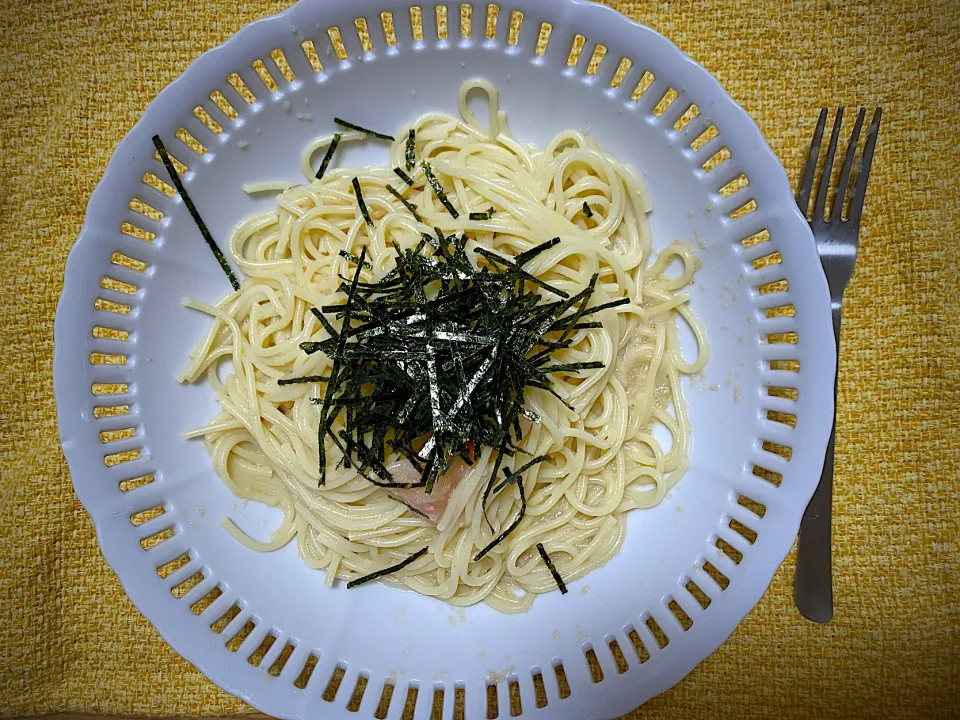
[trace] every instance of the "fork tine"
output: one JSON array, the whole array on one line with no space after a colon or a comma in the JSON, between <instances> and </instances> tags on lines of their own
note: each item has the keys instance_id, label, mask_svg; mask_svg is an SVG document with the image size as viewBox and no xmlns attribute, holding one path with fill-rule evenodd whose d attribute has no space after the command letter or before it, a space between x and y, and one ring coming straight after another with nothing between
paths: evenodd
<instances>
[{"instance_id":1,"label":"fork tine","mask_svg":"<svg viewBox=\"0 0 960 720\"><path fill-rule=\"evenodd\" d=\"M818 189L815 202L812 221L818 222L823 220L827 193L830 183L839 134L844 111L844 107L839 107L836 114L823 169L818 184Z\"/></svg>"},{"instance_id":2,"label":"fork tine","mask_svg":"<svg viewBox=\"0 0 960 720\"><path fill-rule=\"evenodd\" d=\"M827 108L822 108L818 120L813 139L811 143L805 167L797 195L798 206L804 217L808 215L810 194L812 190L813 180L819 154L827 115Z\"/></svg>"},{"instance_id":3,"label":"fork tine","mask_svg":"<svg viewBox=\"0 0 960 720\"><path fill-rule=\"evenodd\" d=\"M882 108L878 107L875 112L866 133L866 139L860 167L854 188L848 217L848 221L859 224L866 189L882 115Z\"/></svg>"},{"instance_id":4,"label":"fork tine","mask_svg":"<svg viewBox=\"0 0 960 720\"><path fill-rule=\"evenodd\" d=\"M859 136L865 116L865 108L860 108L853 131L848 143L836 193L833 202L830 220L835 221L840 219L856 152Z\"/></svg>"}]
</instances>

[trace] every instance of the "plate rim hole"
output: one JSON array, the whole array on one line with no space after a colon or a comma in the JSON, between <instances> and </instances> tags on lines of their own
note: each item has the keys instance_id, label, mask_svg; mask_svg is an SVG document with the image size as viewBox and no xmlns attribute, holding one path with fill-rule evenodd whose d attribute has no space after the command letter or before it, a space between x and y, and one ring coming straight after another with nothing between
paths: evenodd
<instances>
[{"instance_id":1,"label":"plate rim hole","mask_svg":"<svg viewBox=\"0 0 960 720\"><path fill-rule=\"evenodd\" d=\"M315 671L319 658L319 653L312 651L308 655L299 673L292 683L295 688L299 690L305 690Z\"/></svg>"},{"instance_id":2,"label":"plate rim hole","mask_svg":"<svg viewBox=\"0 0 960 720\"><path fill-rule=\"evenodd\" d=\"M395 681L391 682L389 679L384 681L378 705L374 712L374 717L378 720L385 720L389 711L396 685Z\"/></svg>"},{"instance_id":3,"label":"plate rim hole","mask_svg":"<svg viewBox=\"0 0 960 720\"><path fill-rule=\"evenodd\" d=\"M558 660L553 663L553 668L558 686L558 693L561 700L569 698L572 693L572 689L568 681L562 660Z\"/></svg>"},{"instance_id":4,"label":"plate rim hole","mask_svg":"<svg viewBox=\"0 0 960 720\"><path fill-rule=\"evenodd\" d=\"M321 696L324 701L329 702L334 702L347 670L347 665L339 661L334 667L324 691Z\"/></svg>"}]
</instances>

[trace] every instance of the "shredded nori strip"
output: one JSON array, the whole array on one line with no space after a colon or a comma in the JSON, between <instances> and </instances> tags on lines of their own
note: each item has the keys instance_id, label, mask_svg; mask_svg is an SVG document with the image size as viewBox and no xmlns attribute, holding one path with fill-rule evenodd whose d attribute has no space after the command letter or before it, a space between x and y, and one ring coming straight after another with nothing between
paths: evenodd
<instances>
[{"instance_id":1,"label":"shredded nori strip","mask_svg":"<svg viewBox=\"0 0 960 720\"><path fill-rule=\"evenodd\" d=\"M352 580L347 583L347 588L350 589L369 582L398 571L408 566L427 553L429 548L425 547L397 564Z\"/></svg>"},{"instance_id":2,"label":"shredded nori strip","mask_svg":"<svg viewBox=\"0 0 960 720\"><path fill-rule=\"evenodd\" d=\"M518 482L517 487L520 495L521 505L518 515L512 523L486 546L474 556L473 560L478 561L488 554L491 550L503 541L512 532L517 528L525 516L527 508L526 497L522 482Z\"/></svg>"},{"instance_id":3,"label":"shredded nori strip","mask_svg":"<svg viewBox=\"0 0 960 720\"><path fill-rule=\"evenodd\" d=\"M374 223L370 215L364 200L358 178L354 176L352 183L359 207L362 215L367 225L372 228L374 227Z\"/></svg>"},{"instance_id":4,"label":"shredded nori strip","mask_svg":"<svg viewBox=\"0 0 960 720\"><path fill-rule=\"evenodd\" d=\"M334 329L332 325L323 314L321 311L316 308L311 308L311 312L318 320L324 328L330 334L331 338L335 338L339 336L339 333Z\"/></svg>"},{"instance_id":5,"label":"shredded nori strip","mask_svg":"<svg viewBox=\"0 0 960 720\"><path fill-rule=\"evenodd\" d=\"M410 176L400 168L394 168L393 171L409 186L413 186L414 182Z\"/></svg>"},{"instance_id":6,"label":"shredded nori strip","mask_svg":"<svg viewBox=\"0 0 960 720\"><path fill-rule=\"evenodd\" d=\"M472 221L481 221L490 220L495 211L496 210L492 207L484 212L473 212L469 213L469 219Z\"/></svg>"},{"instance_id":7,"label":"shredded nori strip","mask_svg":"<svg viewBox=\"0 0 960 720\"><path fill-rule=\"evenodd\" d=\"M350 278L341 275L342 300L311 310L326 331L326 338L300 343L304 353L322 352L333 362L321 401L319 429L321 485L326 474L327 435L342 455L340 461L377 486L389 489L422 488L428 495L457 457L473 465L484 446L494 449L493 467L482 493L483 509L491 497L516 483L520 497L520 513L476 557L487 555L521 523L526 513L526 492L521 482L524 472L546 458L532 458L520 449L522 416L536 423L540 418L524 408L527 388L543 388L571 407L554 387L553 374L603 368L600 361L560 362L552 354L570 347L580 327L598 325L583 322L598 279L595 275L584 289L572 295L554 288L522 267L561 241L552 238L515 257L503 256L478 248L478 253L466 252L467 235L447 235L438 227L423 233L415 249L390 243L397 260L391 269L370 281L359 280L367 248L358 256L344 254L357 268ZM386 468L389 461L398 457L406 458L420 476L416 481L397 483ZM487 259L478 268L477 254ZM619 305L619 300L598 307Z\"/></svg>"},{"instance_id":8,"label":"shredded nori strip","mask_svg":"<svg viewBox=\"0 0 960 720\"><path fill-rule=\"evenodd\" d=\"M632 301L628 298L622 298L620 299L586 309L581 316L587 316L595 313L604 310L628 304Z\"/></svg>"},{"instance_id":9,"label":"shredded nori strip","mask_svg":"<svg viewBox=\"0 0 960 720\"><path fill-rule=\"evenodd\" d=\"M372 269L372 264L366 261L361 262L359 257L355 255L344 250L340 250L338 254L339 256L343 257L356 265L357 264L362 264L364 269Z\"/></svg>"},{"instance_id":10,"label":"shredded nori strip","mask_svg":"<svg viewBox=\"0 0 960 720\"><path fill-rule=\"evenodd\" d=\"M277 381L279 386L283 386L297 384L301 384L325 382L329 380L329 376L317 375L312 375L295 378L280 379Z\"/></svg>"},{"instance_id":11,"label":"shredded nori strip","mask_svg":"<svg viewBox=\"0 0 960 720\"><path fill-rule=\"evenodd\" d=\"M545 251L554 247L560 243L560 237L555 237L523 252L514 259L516 264L521 267Z\"/></svg>"},{"instance_id":12,"label":"shredded nori strip","mask_svg":"<svg viewBox=\"0 0 960 720\"><path fill-rule=\"evenodd\" d=\"M415 167L415 153L416 131L412 127L409 131L405 151L405 157L406 169L409 171Z\"/></svg>"},{"instance_id":13,"label":"shredded nori strip","mask_svg":"<svg viewBox=\"0 0 960 720\"><path fill-rule=\"evenodd\" d=\"M351 286L348 291L343 320L345 328L336 338L337 345L330 376L329 387L336 389L341 367L340 361L350 325L350 316L351 312L350 301L356 291L366 253L366 245L361 250L359 261ZM322 486L326 479L325 435L329 434L339 447L339 443L336 437L331 431L331 426L335 417L331 415L331 393L326 393L321 408L321 416L318 429L319 469L320 476L318 484ZM345 458L349 459L350 455L349 449L341 447ZM303 346L309 343L301 343L301 348L307 351Z\"/></svg>"},{"instance_id":14,"label":"shredded nori strip","mask_svg":"<svg viewBox=\"0 0 960 720\"><path fill-rule=\"evenodd\" d=\"M439 181L434 174L430 165L428 162L423 162L422 165L426 177L431 187L434 191L441 203L456 220L459 216L459 213L448 198Z\"/></svg>"},{"instance_id":15,"label":"shredded nori strip","mask_svg":"<svg viewBox=\"0 0 960 720\"><path fill-rule=\"evenodd\" d=\"M192 200L187 193L178 173L169 156L163 143L158 135L154 135L152 140L169 175L177 191L180 195L186 207L211 251L227 277L234 291L240 290L240 284L228 262L200 216Z\"/></svg>"},{"instance_id":16,"label":"shredded nori strip","mask_svg":"<svg viewBox=\"0 0 960 720\"><path fill-rule=\"evenodd\" d=\"M394 197L398 199L415 218L419 222L423 222L422 218L414 205L407 200L394 188L388 184L385 187Z\"/></svg>"},{"instance_id":17,"label":"shredded nori strip","mask_svg":"<svg viewBox=\"0 0 960 720\"><path fill-rule=\"evenodd\" d=\"M521 275L523 279L538 285L563 298L568 298L569 294L562 290L555 288L541 280L535 276L521 269L519 265L514 263L508 259L501 256L482 247L477 247L473 251L492 261L502 266L515 268L517 273Z\"/></svg>"},{"instance_id":18,"label":"shredded nori strip","mask_svg":"<svg viewBox=\"0 0 960 720\"><path fill-rule=\"evenodd\" d=\"M396 139L393 136L377 132L354 124L335 117L334 119L334 123L342 127L361 132L379 139L387 140L392 142Z\"/></svg>"},{"instance_id":19,"label":"shredded nori strip","mask_svg":"<svg viewBox=\"0 0 960 720\"><path fill-rule=\"evenodd\" d=\"M560 590L561 594L566 594L568 590L563 580L541 542L537 542L536 547L540 556L548 568L555 582Z\"/></svg>"},{"instance_id":20,"label":"shredded nori strip","mask_svg":"<svg viewBox=\"0 0 960 720\"><path fill-rule=\"evenodd\" d=\"M582 208L584 215L588 218L592 217L594 213L586 201L584 200Z\"/></svg>"},{"instance_id":21,"label":"shredded nori strip","mask_svg":"<svg viewBox=\"0 0 960 720\"><path fill-rule=\"evenodd\" d=\"M316 179L322 179L331 161L339 143L341 141L342 137L340 133L335 133L326 153L316 174Z\"/></svg>"},{"instance_id":22,"label":"shredded nori strip","mask_svg":"<svg viewBox=\"0 0 960 720\"><path fill-rule=\"evenodd\" d=\"M573 363L550 365L542 366L541 370L546 373L559 372L563 371L568 372L574 372L587 369L599 369L605 367L604 363L600 361L592 361L590 362Z\"/></svg>"}]
</instances>

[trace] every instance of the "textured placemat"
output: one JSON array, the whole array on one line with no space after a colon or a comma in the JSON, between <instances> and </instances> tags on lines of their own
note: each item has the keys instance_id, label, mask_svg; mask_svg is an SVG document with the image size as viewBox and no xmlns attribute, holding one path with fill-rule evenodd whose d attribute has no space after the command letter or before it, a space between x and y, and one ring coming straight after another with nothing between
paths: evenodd
<instances>
[{"instance_id":1,"label":"textured placemat","mask_svg":"<svg viewBox=\"0 0 960 720\"><path fill-rule=\"evenodd\" d=\"M955 1L804 2L708 0L694 3L614 3L623 12L661 31L708 68L751 113L795 179L820 105L882 104L886 113L866 207L857 273L847 295L842 353L836 502L836 619L826 627L807 623L792 605L793 557L732 638L679 685L634 714L637 718L954 718L960 703L958 540L960 533L960 329L957 230L960 219L957 143L960 11ZM243 25L288 3L154 2L79 0L64 2L0 2L0 24L7 48L0 73L0 320L3 400L0 424L0 713L45 713L59 710L156 715L211 715L245 711L245 704L221 691L172 651L129 602L99 552L91 523L75 497L58 443L51 377L53 318L67 252L79 232L85 205L114 148L154 96L204 50L224 41Z\"/></svg>"}]
</instances>

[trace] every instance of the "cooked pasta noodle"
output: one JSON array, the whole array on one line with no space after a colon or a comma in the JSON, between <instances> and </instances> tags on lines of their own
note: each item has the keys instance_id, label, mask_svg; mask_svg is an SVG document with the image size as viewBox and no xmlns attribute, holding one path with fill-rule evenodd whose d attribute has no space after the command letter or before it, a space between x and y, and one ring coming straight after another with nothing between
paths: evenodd
<instances>
[{"instance_id":1,"label":"cooked pasta noodle","mask_svg":"<svg viewBox=\"0 0 960 720\"><path fill-rule=\"evenodd\" d=\"M308 183L262 183L245 187L249 192L278 191L277 207L244 220L231 235L229 251L247 279L214 307L188 299L185 305L209 314L214 321L178 379L189 382L207 377L222 410L208 425L188 434L205 442L218 475L239 496L278 507L285 519L268 542L253 540L227 519L223 524L241 543L258 550L275 550L295 537L304 563L325 570L327 585L390 567L427 547L426 554L382 580L461 606L483 601L506 613L527 610L536 595L558 587L535 547L541 542L567 583L606 563L623 545L627 512L656 505L686 470L691 429L681 388L681 376L699 372L707 362L707 339L686 292L699 262L689 245L677 242L654 254L646 215L653 209L640 177L582 132L562 131L541 150L520 144L510 133L495 89L484 80L466 82L459 95L460 118L433 111L415 121L417 159L428 161L460 215L454 219L429 186L419 165L408 172L414 184L408 187L392 169L405 167L406 126L391 145L388 166L328 169L321 180L313 179L314 167L333 138L322 138L308 145L301 161ZM599 273L592 305L627 297L630 303L596 313L601 327L581 329L556 359L563 363L602 361L604 368L555 376L555 390L574 410L543 389L526 388L526 406L540 422L524 421L521 449L548 458L522 475L527 514L513 533L478 561L474 556L518 516L521 489L513 484L490 496L485 516L481 498L497 453L487 446L461 473L433 522L360 476L351 466L338 466L339 452L328 439L326 483L318 487L318 428L323 384L278 385L278 379L330 373L332 360L323 353L304 355L298 344L327 337L311 309L341 301L338 276L355 272L346 256L365 250L372 267L361 274L366 282L391 269L396 255L390 247L415 248L423 232L435 227L504 255L516 255L556 235L561 242L529 263L528 272L572 294L583 290L592 274ZM469 109L466 95L475 88L487 93L490 109L488 128ZM678 340L678 322L688 325L696 339L697 356L685 360ZM366 224L350 187L356 176L375 226ZM423 224L385 188L391 184L417 209ZM653 433L659 425L672 439L664 446ZM489 219L469 219L489 208L496 210ZM363 134L346 132L340 141L358 140ZM233 363L229 373L217 373L224 360ZM519 467L519 457L504 464Z\"/></svg>"}]
</instances>

